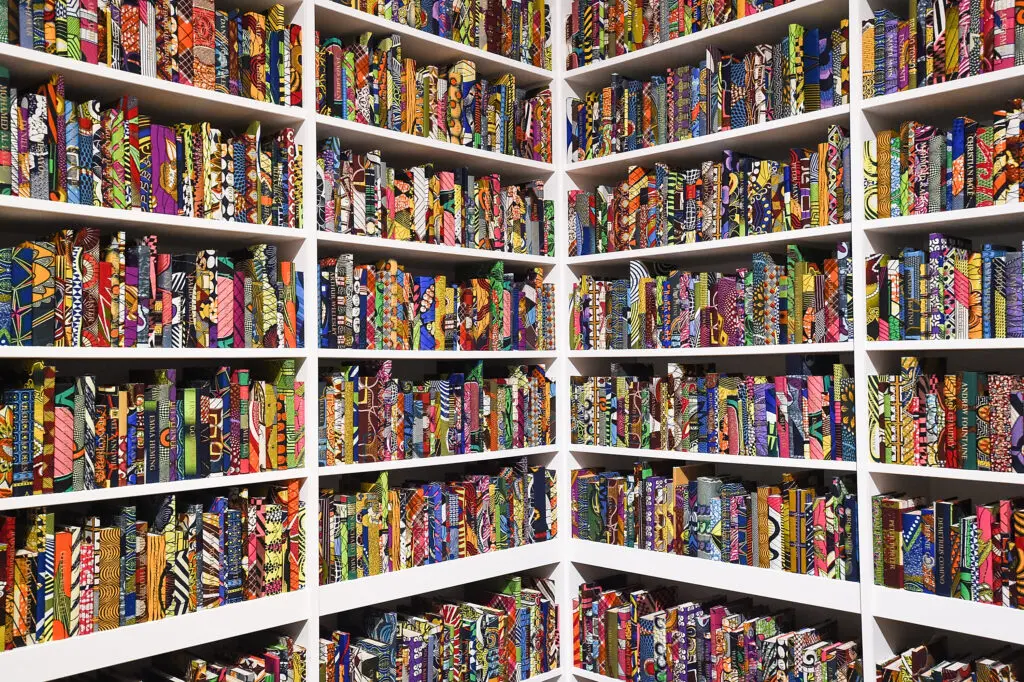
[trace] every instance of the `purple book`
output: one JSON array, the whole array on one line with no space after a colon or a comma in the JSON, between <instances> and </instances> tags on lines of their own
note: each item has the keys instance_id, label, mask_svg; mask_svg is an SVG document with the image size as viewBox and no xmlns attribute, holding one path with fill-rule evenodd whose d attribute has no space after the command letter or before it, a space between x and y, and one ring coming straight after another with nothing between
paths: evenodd
<instances>
[{"instance_id":1,"label":"purple book","mask_svg":"<svg viewBox=\"0 0 1024 682\"><path fill-rule=\"evenodd\" d=\"M755 456L762 457L768 456L767 446L768 440L766 409L766 394L769 390L774 391L774 384L760 383L756 383L754 387L754 418L755 440Z\"/></svg>"},{"instance_id":2,"label":"purple book","mask_svg":"<svg viewBox=\"0 0 1024 682\"><path fill-rule=\"evenodd\" d=\"M1020 252L1010 252L1006 254L1007 302L1006 323L1008 338L1024 338L1024 299L1024 275L1022 271L1024 254Z\"/></svg>"},{"instance_id":3,"label":"purple book","mask_svg":"<svg viewBox=\"0 0 1024 682\"><path fill-rule=\"evenodd\" d=\"M152 169L154 180L152 190L153 194L154 212L167 215L176 215L178 202L177 161L176 135L172 129L166 126L155 124L151 124Z\"/></svg>"}]
</instances>

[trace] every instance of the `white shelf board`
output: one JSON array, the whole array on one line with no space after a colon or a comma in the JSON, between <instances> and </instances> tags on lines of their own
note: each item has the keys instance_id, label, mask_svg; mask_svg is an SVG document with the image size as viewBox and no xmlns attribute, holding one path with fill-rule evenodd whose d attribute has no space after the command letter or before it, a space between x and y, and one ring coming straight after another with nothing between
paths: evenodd
<instances>
[{"instance_id":1,"label":"white shelf board","mask_svg":"<svg viewBox=\"0 0 1024 682\"><path fill-rule=\"evenodd\" d=\"M435 351L389 350L341 349L319 349L316 354L320 360L359 360L363 359L376 360L386 359L397 360L413 360L454 361L484 359L520 362L535 362L554 359L558 356L558 352L553 350L549 351Z\"/></svg>"},{"instance_id":2,"label":"white shelf board","mask_svg":"<svg viewBox=\"0 0 1024 682\"><path fill-rule=\"evenodd\" d=\"M158 121L189 122L209 121L218 124L234 126L241 133L250 122L258 121L272 129L298 126L307 116L302 108L263 102L122 71L8 44L0 44L0 64L10 68L14 82L26 79L41 83L52 74L58 73L64 76L67 89L76 101L89 97L99 99L106 103L129 93L138 99L140 112L155 117Z\"/></svg>"},{"instance_id":3,"label":"white shelf board","mask_svg":"<svg viewBox=\"0 0 1024 682\"><path fill-rule=\"evenodd\" d=\"M428 64L444 66L460 59L469 59L475 63L478 74L484 76L497 76L509 72L516 76L516 86L522 88L532 88L546 84L554 78L552 71L514 60L498 53L490 52L449 39L443 38L398 22L357 10L330 0L315 0L317 28L325 38L334 35L356 35L372 31L378 38L394 33L401 37L402 57L415 59L419 65Z\"/></svg>"},{"instance_id":4,"label":"white shelf board","mask_svg":"<svg viewBox=\"0 0 1024 682\"><path fill-rule=\"evenodd\" d=\"M888 234L919 234L935 231L958 231L979 230L1005 227L1009 231L1016 231L1020 229L1020 221L1024 214L1024 203L1014 203L987 207L935 212L924 214L869 220L863 222L863 228L869 237L877 233Z\"/></svg>"},{"instance_id":5,"label":"white shelf board","mask_svg":"<svg viewBox=\"0 0 1024 682\"><path fill-rule=\"evenodd\" d=\"M407 261L432 262L442 261L447 262L487 262L502 261L508 263L530 266L553 267L556 261L554 257L506 252L426 243L328 232L317 232L317 240L321 247L326 246L337 247L345 251L359 255L379 255L389 257L398 257Z\"/></svg>"},{"instance_id":6,"label":"white shelf board","mask_svg":"<svg viewBox=\"0 0 1024 682\"><path fill-rule=\"evenodd\" d=\"M572 445L568 448L574 452L620 456L641 459L657 459L693 462L706 462L720 464L759 466L787 469L809 469L852 472L856 470L856 462L768 457L741 456L715 453L681 452L666 450L602 446Z\"/></svg>"},{"instance_id":7,"label":"white shelf board","mask_svg":"<svg viewBox=\"0 0 1024 682\"><path fill-rule=\"evenodd\" d=\"M565 546L555 540L514 548L373 576L319 586L320 616L343 611L360 609L378 603L401 599L426 593L557 563L562 559L558 550Z\"/></svg>"},{"instance_id":8,"label":"white shelf board","mask_svg":"<svg viewBox=\"0 0 1024 682\"><path fill-rule=\"evenodd\" d=\"M575 179L584 183L612 182L620 180L631 166L649 166L657 162L679 165L715 158L727 149L760 155L786 150L794 146L821 142L825 137L827 127L832 124L847 126L850 112L848 104L819 111L743 127L703 136L567 164L566 171Z\"/></svg>"},{"instance_id":9,"label":"white shelf board","mask_svg":"<svg viewBox=\"0 0 1024 682\"><path fill-rule=\"evenodd\" d=\"M923 352L976 351L1024 350L1024 339L1010 338L992 339L911 340L901 341L867 341L864 346L868 352L897 352L907 354Z\"/></svg>"},{"instance_id":10,"label":"white shelf board","mask_svg":"<svg viewBox=\"0 0 1024 682\"><path fill-rule=\"evenodd\" d=\"M690 557L574 539L569 542L572 561L631 574L640 574L663 580L683 582L758 596L853 613L860 612L860 584L761 568L712 561Z\"/></svg>"},{"instance_id":11,"label":"white shelf board","mask_svg":"<svg viewBox=\"0 0 1024 682\"><path fill-rule=\"evenodd\" d=\"M366 462L319 467L319 476L325 476L356 474L371 472L418 469L523 457L558 452L558 445L550 445L444 456L377 462Z\"/></svg>"},{"instance_id":12,"label":"white shelf board","mask_svg":"<svg viewBox=\"0 0 1024 682\"><path fill-rule=\"evenodd\" d=\"M795 0L784 5L632 52L565 71L565 80L579 94L607 86L614 73L630 78L640 78L686 64L695 63L704 58L707 46L713 45L725 53L749 50L751 46L761 43L778 43L785 34L790 23L812 26L838 25L839 20L847 16L847 3L834 0Z\"/></svg>"},{"instance_id":13,"label":"white shelf board","mask_svg":"<svg viewBox=\"0 0 1024 682\"><path fill-rule=\"evenodd\" d=\"M973 481L1001 484L1024 485L1024 474L1013 472L1002 472L918 466L869 462L864 465L869 472L875 474L884 474L925 478Z\"/></svg>"},{"instance_id":14,"label":"white shelf board","mask_svg":"<svg viewBox=\"0 0 1024 682\"><path fill-rule=\"evenodd\" d=\"M1009 99L1024 90L1024 67L1016 66L1007 69L877 97L863 98L861 108L865 114L882 117L895 123L910 120L924 119L948 127L953 116L967 115L985 120L991 118L993 109L1006 107Z\"/></svg>"},{"instance_id":15,"label":"white shelf board","mask_svg":"<svg viewBox=\"0 0 1024 682\"><path fill-rule=\"evenodd\" d=\"M244 602L161 620L0 652L0 678L28 682L39 682L115 665L237 636L306 620L309 615L309 595L305 590Z\"/></svg>"},{"instance_id":16,"label":"white shelf board","mask_svg":"<svg viewBox=\"0 0 1024 682\"><path fill-rule=\"evenodd\" d=\"M0 233L14 231L22 233L28 223L51 223L61 227L76 226L102 227L130 231L134 234L156 234L160 236L192 239L199 238L244 244L256 242L281 243L299 242L305 238L304 230L207 219L66 203L0 194Z\"/></svg>"},{"instance_id":17,"label":"white shelf board","mask_svg":"<svg viewBox=\"0 0 1024 682\"><path fill-rule=\"evenodd\" d=\"M899 590L876 585L871 587L870 613L875 617L916 624L932 628L994 639L1011 644L1024 645L1024 610L945 597Z\"/></svg>"},{"instance_id":18,"label":"white shelf board","mask_svg":"<svg viewBox=\"0 0 1024 682\"><path fill-rule=\"evenodd\" d=\"M92 490L6 498L0 499L0 512L28 508L51 507L58 505L65 505L103 502L112 500L225 488L257 485L304 478L307 474L305 467L287 470L277 470L229 476L221 476L170 482L96 489Z\"/></svg>"},{"instance_id":19,"label":"white shelf board","mask_svg":"<svg viewBox=\"0 0 1024 682\"><path fill-rule=\"evenodd\" d=\"M437 168L448 168L467 167L478 173L498 173L503 183L510 184L532 179L545 179L555 171L552 164L427 138L320 114L316 119L317 137L321 139L330 136L339 136L343 148L357 148L361 150L379 150L388 162L393 165L406 161L420 164L430 162Z\"/></svg>"},{"instance_id":20,"label":"white shelf board","mask_svg":"<svg viewBox=\"0 0 1024 682\"><path fill-rule=\"evenodd\" d=\"M841 343L821 343L783 344L763 346L737 346L715 347L606 350L581 350L568 352L569 358L628 358L633 359L658 358L738 356L795 355L845 353L854 352L854 345L851 341Z\"/></svg>"},{"instance_id":21,"label":"white shelf board","mask_svg":"<svg viewBox=\"0 0 1024 682\"><path fill-rule=\"evenodd\" d=\"M307 353L304 348L247 348L243 349L223 348L173 348L151 347L142 348L94 347L64 347L6 346L0 348L0 359L22 359L29 360L38 359L135 361L152 360L173 361L177 363L204 360L220 360L232 362L243 362L249 360L275 360L306 357Z\"/></svg>"},{"instance_id":22,"label":"white shelf board","mask_svg":"<svg viewBox=\"0 0 1024 682\"><path fill-rule=\"evenodd\" d=\"M562 678L563 674L561 668L557 668L525 679L523 682L546 682L549 680L554 680Z\"/></svg>"},{"instance_id":23,"label":"white shelf board","mask_svg":"<svg viewBox=\"0 0 1024 682\"><path fill-rule=\"evenodd\" d=\"M577 678L591 680L595 682L621 682L621 680L594 672L588 671L578 668L573 668L570 674Z\"/></svg>"},{"instance_id":24,"label":"white shelf board","mask_svg":"<svg viewBox=\"0 0 1024 682\"><path fill-rule=\"evenodd\" d=\"M848 224L840 224L774 233L692 243L622 251L582 256L569 257L567 261L570 267L624 263L634 260L652 260L672 262L744 255L793 243L801 244L812 242L834 242L850 236L852 227Z\"/></svg>"}]
</instances>

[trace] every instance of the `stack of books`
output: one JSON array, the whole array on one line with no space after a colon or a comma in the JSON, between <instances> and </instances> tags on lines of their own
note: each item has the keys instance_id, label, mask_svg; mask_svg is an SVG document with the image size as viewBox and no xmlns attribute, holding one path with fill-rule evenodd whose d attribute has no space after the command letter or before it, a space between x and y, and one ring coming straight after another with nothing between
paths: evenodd
<instances>
[{"instance_id":1,"label":"stack of books","mask_svg":"<svg viewBox=\"0 0 1024 682\"><path fill-rule=\"evenodd\" d=\"M839 66L848 62L848 23L844 19L839 27L831 30L790 25L787 35L778 43L759 45L746 54L725 54L709 45L705 58L696 66L687 65L668 69L664 75L653 75L647 80L636 80L613 75L611 85L569 100L569 161L579 161L684 140L843 105L849 103L849 72Z\"/></svg>"},{"instance_id":2,"label":"stack of books","mask_svg":"<svg viewBox=\"0 0 1024 682\"><path fill-rule=\"evenodd\" d=\"M961 657L951 656L944 637L939 637L926 644L915 646L881 661L878 665L880 682L897 682L901 680L911 680L915 682L940 682L945 679L964 680L978 679L1001 680L1018 679L1020 667L1023 663L1020 650L1007 646L1000 647L987 656L979 657L969 656Z\"/></svg>"},{"instance_id":3,"label":"stack of books","mask_svg":"<svg viewBox=\"0 0 1024 682\"><path fill-rule=\"evenodd\" d=\"M0 130L0 194L83 205L295 228L302 227L302 150L291 127L262 138L260 123L253 123L244 131L223 131L206 122L170 124L156 124L148 113L140 113L136 98L127 94L105 108L97 99L76 103L66 98L64 78L56 74L38 88L13 87L10 71L0 66L0 120L10 122Z\"/></svg>"},{"instance_id":4,"label":"stack of books","mask_svg":"<svg viewBox=\"0 0 1024 682\"><path fill-rule=\"evenodd\" d=\"M482 474L462 475L449 480L405 485L389 486L387 471L359 491L339 492L332 488L322 489L320 499L321 543L320 576L322 584L351 580L464 558L550 540L557 535L557 490L554 470L529 465L525 457L512 466L501 467L494 475Z\"/></svg>"},{"instance_id":5,"label":"stack of books","mask_svg":"<svg viewBox=\"0 0 1024 682\"><path fill-rule=\"evenodd\" d=\"M710 4L688 0L671 0L658 3L655 7L658 12L636 0L574 0L566 17L567 55L567 70L632 52L753 15L786 4L787 0L731 0Z\"/></svg>"},{"instance_id":6,"label":"stack of books","mask_svg":"<svg viewBox=\"0 0 1024 682\"><path fill-rule=\"evenodd\" d=\"M235 251L200 250L181 253L160 252L156 235L129 239L124 231L103 238L98 228L62 229L49 240L27 241L17 246L0 248L0 346L223 348L295 348L303 346L304 322L304 278L293 262L279 260L276 245L258 244Z\"/></svg>"},{"instance_id":7,"label":"stack of books","mask_svg":"<svg viewBox=\"0 0 1024 682\"><path fill-rule=\"evenodd\" d=\"M872 526L875 585L1013 608L1024 608L1024 595L1016 571L1016 558L1024 548L1024 540L1019 529L1024 527L1024 511L1019 498L999 500L983 504L974 504L970 499L954 498L927 503L923 498L909 498L899 491L872 496Z\"/></svg>"},{"instance_id":8,"label":"stack of books","mask_svg":"<svg viewBox=\"0 0 1024 682\"><path fill-rule=\"evenodd\" d=\"M1019 375L970 371L948 372L943 358L923 359L903 357L898 374L868 376L868 428L871 460L884 463L1002 472L1024 472L1024 377Z\"/></svg>"},{"instance_id":9,"label":"stack of books","mask_svg":"<svg viewBox=\"0 0 1024 682\"><path fill-rule=\"evenodd\" d=\"M142 668L126 665L113 670L109 668L65 678L63 682L101 682L112 679L122 682L150 682L154 680L201 682L219 682L223 680L247 680L269 682L306 682L306 649L295 642L291 636L279 635L269 639L270 643L263 646L227 644L216 644L208 651L206 647L197 650L179 651L151 659Z\"/></svg>"},{"instance_id":10,"label":"stack of books","mask_svg":"<svg viewBox=\"0 0 1024 682\"><path fill-rule=\"evenodd\" d=\"M494 580L471 589L464 600L457 601L440 597L420 597L400 613L376 609L347 619L351 623L342 629L322 633L319 654L320 679L329 682L354 682L405 679L423 682L441 682L445 680L526 680L558 668L560 655L558 609L553 582L547 579L513 576Z\"/></svg>"},{"instance_id":11,"label":"stack of books","mask_svg":"<svg viewBox=\"0 0 1024 682\"><path fill-rule=\"evenodd\" d=\"M103 510L93 505L84 517L81 511L55 512L33 509L14 515L0 516L0 575L11 591L11 612L0 630L6 648L27 646L176 616L301 589L305 583L303 561L306 543L301 529L306 507L299 499L299 483L294 481L270 487L266 495L251 495L247 488L232 490L230 497L206 497L204 502L185 502L172 495ZM56 604L75 605L79 608L56 608Z\"/></svg>"},{"instance_id":12,"label":"stack of books","mask_svg":"<svg viewBox=\"0 0 1024 682\"><path fill-rule=\"evenodd\" d=\"M850 222L851 203L849 140L846 131L838 126L829 126L826 140L813 149L792 149L788 161L765 160L726 150L721 161L707 161L694 168L676 169L660 163L649 169L634 165L619 184L598 186L594 191L569 190L570 254L578 256L701 242L774 233Z\"/></svg>"},{"instance_id":13,"label":"stack of books","mask_svg":"<svg viewBox=\"0 0 1024 682\"><path fill-rule=\"evenodd\" d=\"M585 540L734 564L848 581L859 580L856 494L853 478L834 477L826 481L819 472L785 473L778 485L757 484L732 477L715 476L711 464L680 465L657 474L658 467L639 460L628 473L583 468L572 472L573 537Z\"/></svg>"},{"instance_id":14,"label":"stack of books","mask_svg":"<svg viewBox=\"0 0 1024 682\"><path fill-rule=\"evenodd\" d=\"M186 370L135 370L129 382L110 385L97 384L95 375L58 377L55 367L35 363L23 388L7 384L0 394L0 498L139 485L303 467L304 457L304 384L296 379L295 360L285 360L272 381L255 380L248 369Z\"/></svg>"},{"instance_id":15,"label":"stack of books","mask_svg":"<svg viewBox=\"0 0 1024 682\"><path fill-rule=\"evenodd\" d=\"M528 351L554 349L554 286L543 282L543 271L539 268L532 269L518 282L512 273L505 274L503 262L463 268L451 285L445 275L413 275L394 260L380 261L376 264L355 265L352 253L321 258L318 265L320 301L320 348L411 350Z\"/></svg>"},{"instance_id":16,"label":"stack of books","mask_svg":"<svg viewBox=\"0 0 1024 682\"><path fill-rule=\"evenodd\" d=\"M573 285L570 330L570 348L578 350L682 348L842 342L852 339L853 317L853 281L849 245L841 241L832 255L793 245L787 247L785 264L776 264L776 259L767 252L754 253L750 268L740 268L733 273L681 271L669 264L629 261L629 279L601 280L585 274Z\"/></svg>"},{"instance_id":17,"label":"stack of books","mask_svg":"<svg viewBox=\"0 0 1024 682\"><path fill-rule=\"evenodd\" d=\"M574 666L621 681L658 679L670 682L717 679L717 674L724 670L751 682L808 679L836 682L856 682L864 678L857 642L840 639L837 622L829 619L809 627L797 627L792 609L775 612L754 604L748 596L731 601L720 595L700 601L679 602L674 587L666 586L649 590L626 582L626 576L617 576L598 583L583 583L574 599Z\"/></svg>"},{"instance_id":18,"label":"stack of books","mask_svg":"<svg viewBox=\"0 0 1024 682\"><path fill-rule=\"evenodd\" d=\"M990 123L981 123L965 116L955 118L947 130L913 121L906 121L896 130L880 130L874 140L865 141L864 160L865 186L865 210L867 219L897 217L960 209L1019 203L1021 199L1019 166L1023 155L1021 136L1022 99L1013 99L1006 108L994 111Z\"/></svg>"},{"instance_id":19,"label":"stack of books","mask_svg":"<svg viewBox=\"0 0 1024 682\"><path fill-rule=\"evenodd\" d=\"M1013 1L1001 0L977 3L934 3L915 0L909 3L909 18L903 19L889 9L874 9L873 16L862 24L863 68L863 92L865 98L890 94L957 79L1010 68L1024 60L1024 36L1018 28L1022 22L1015 14Z\"/></svg>"},{"instance_id":20,"label":"stack of books","mask_svg":"<svg viewBox=\"0 0 1024 682\"><path fill-rule=\"evenodd\" d=\"M866 263L867 335L869 340L923 340L1009 338L1024 338L1024 264L1021 252L1010 246L985 243L980 252L973 251L970 240L932 232L928 237L927 252L907 246L896 256L878 253L868 255Z\"/></svg>"},{"instance_id":21,"label":"stack of books","mask_svg":"<svg viewBox=\"0 0 1024 682\"><path fill-rule=\"evenodd\" d=\"M405 168L389 166L378 151L361 154L342 148L340 138L328 138L321 143L317 170L323 177L318 196L319 229L329 232L503 252L554 256L554 201L544 198L544 181L537 180L517 185L502 185L498 174L475 176L469 169L435 170L432 164Z\"/></svg>"},{"instance_id":22,"label":"stack of books","mask_svg":"<svg viewBox=\"0 0 1024 682\"><path fill-rule=\"evenodd\" d=\"M549 445L553 443L553 385L541 366L516 366L507 368L505 377L485 373L482 360L462 370L428 375L418 381L394 377L391 360L381 362L339 367L325 372L321 378L320 464L327 466L365 462L404 460Z\"/></svg>"},{"instance_id":23,"label":"stack of books","mask_svg":"<svg viewBox=\"0 0 1024 682\"><path fill-rule=\"evenodd\" d=\"M83 62L108 66L112 69L275 104L302 106L301 25L285 23L285 6L275 3L264 12L217 8L214 0L144 0L128 3L108 3L91 0L66 5L61 11L30 0L9 0L0 25L0 43L13 43L22 47Z\"/></svg>"},{"instance_id":24,"label":"stack of books","mask_svg":"<svg viewBox=\"0 0 1024 682\"><path fill-rule=\"evenodd\" d=\"M854 380L850 367L816 358L808 365L794 366L792 375L770 376L721 374L708 367L669 364L667 374L657 376L651 368L628 366L629 373L595 377L572 377L573 443L579 445L621 447L755 457L855 461L856 447L854 429Z\"/></svg>"},{"instance_id":25,"label":"stack of books","mask_svg":"<svg viewBox=\"0 0 1024 682\"><path fill-rule=\"evenodd\" d=\"M529 93L517 87L515 74L506 73L492 81L478 77L475 63L465 58L449 66L417 65L416 60L402 57L401 36L396 34L377 39L370 33L365 33L347 45L339 38L323 38L318 45L318 72L317 109L322 114L444 142L550 163L552 151L551 118L551 89L546 87Z\"/></svg>"}]
</instances>

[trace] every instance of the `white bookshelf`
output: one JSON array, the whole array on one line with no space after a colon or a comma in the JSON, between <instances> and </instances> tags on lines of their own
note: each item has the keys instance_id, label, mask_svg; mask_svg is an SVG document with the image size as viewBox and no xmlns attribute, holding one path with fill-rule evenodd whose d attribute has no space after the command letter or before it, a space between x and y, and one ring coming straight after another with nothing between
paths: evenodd
<instances>
[{"instance_id":1,"label":"white bookshelf","mask_svg":"<svg viewBox=\"0 0 1024 682\"><path fill-rule=\"evenodd\" d=\"M239 127L259 119L268 131L292 125L304 150L303 230L296 230L0 196L0 231L45 234L66 226L93 226L196 243L239 244L264 240L284 247L305 275L305 347L297 349L195 349L1 348L0 359L14 363L36 358L90 362L244 363L289 358L301 360L299 376L306 384L306 463L302 469L0 500L0 512L34 507L92 503L300 479L306 508L306 587L302 591L56 642L0 653L0 678L35 682L95 669L268 628L298 624L307 654L307 682L317 682L319 617L506 574L553 566L561 613L561 667L532 681L579 678L605 682L611 678L573 670L571 605L584 565L833 610L860 619L865 678L873 680L874 664L892 650L879 620L917 624L1023 644L1021 611L873 586L870 497L879 490L875 477L891 475L1002 484L1024 483L1022 475L879 464L785 459L571 445L570 376L592 373L592 362L738 358L752 363L788 355L839 354L855 363L859 453L867 452L867 376L902 353L1020 350L1024 340L869 343L865 337L863 262L874 237L922 236L933 230L987 231L1019 225L1024 204L870 221L864 218L861 147L880 127L918 116L945 119L956 113L985 115L989 103L1024 93L1024 66L875 99L863 99L860 24L871 13L867 3L837 0L800 0L705 31L567 72L563 20L570 7L568 0L551 0L552 70L547 71L322 0L298 0L287 7L289 19L303 25L303 107L295 108L260 102L130 74L8 45L0 45L0 64L28 81L61 72L76 95L109 99L131 92L144 112ZM569 473L586 456L693 461L768 470L814 469L856 475L858 481L861 583L851 583L572 540ZM696 262L728 260L791 243L824 244L850 239L854 264L855 340L845 343L623 351L570 351L568 311L572 284L582 271L624 267L632 259ZM681 164L712 158L727 148L753 152L819 141L831 123L850 129L853 219L848 224L693 244L569 258L566 197L569 190L619 179L630 165ZM428 474L447 465L467 466L521 456L547 458L559 477L558 537L550 542L348 582L317 587L318 490L321 484L347 475L386 471ZM613 73L639 77L700 59L708 43L731 51L780 37L790 22L833 25L849 17L851 104L666 145L574 163L566 162L566 98L607 84ZM546 364L557 385L555 416L557 445L427 459L319 467L317 463L317 380L319 366L380 359L413 361L466 360ZM556 350L521 352L318 350L316 267L318 256L342 252L414 263L505 262L517 267L543 267L546 281L556 284ZM554 162L543 163L389 131L319 114L315 107L314 28L326 35L399 34L404 55L439 65L468 57L483 75L513 72L521 88L551 85ZM327 136L339 136L346 147L381 150L387 161L470 167L476 172L500 173L504 182L544 180L546 197L555 200L556 256L544 257L318 232L316 198L316 144Z\"/></svg>"}]
</instances>

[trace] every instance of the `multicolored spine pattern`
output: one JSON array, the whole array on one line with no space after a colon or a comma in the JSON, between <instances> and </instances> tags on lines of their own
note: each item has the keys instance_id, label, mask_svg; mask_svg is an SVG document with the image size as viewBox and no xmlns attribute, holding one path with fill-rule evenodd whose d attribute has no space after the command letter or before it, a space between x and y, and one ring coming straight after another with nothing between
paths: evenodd
<instances>
[{"instance_id":1,"label":"multicolored spine pattern","mask_svg":"<svg viewBox=\"0 0 1024 682\"><path fill-rule=\"evenodd\" d=\"M414 459L546 445L553 443L552 383L546 378L543 367L513 367L506 378L484 378L482 362L470 366L465 373L427 375L423 380L405 380L394 377L390 360L378 364L340 367L324 375L320 400L320 464L325 466L366 462Z\"/></svg>"},{"instance_id":2,"label":"multicolored spine pattern","mask_svg":"<svg viewBox=\"0 0 1024 682\"><path fill-rule=\"evenodd\" d=\"M803 40L804 35L817 36L819 31L793 24L779 42L761 45L748 53L725 54L710 46L699 63L673 67L644 81L613 75L608 86L570 98L567 106L569 159L570 163L683 140L849 104L849 68L829 68L834 55L848 53L848 24L844 19L836 31L822 33L821 39ZM634 29L643 19L635 17Z\"/></svg>"},{"instance_id":3,"label":"multicolored spine pattern","mask_svg":"<svg viewBox=\"0 0 1024 682\"><path fill-rule=\"evenodd\" d=\"M4 648L27 646L223 606L229 603L297 590L304 583L301 564L290 566L285 560L292 538L286 536L274 546L266 540L291 525L291 519L302 513L298 480L270 487L263 497L241 488L229 498L209 498L205 504L180 502L174 495L144 500L138 505L122 506L89 518L35 509L25 516L0 516L0 572L5 583L11 585L15 603L13 627L2 629ZM285 566L282 580L274 584L262 583L257 593L216 589L193 600L188 592L211 578L215 567L224 566L224 575L246 580L255 567L243 558L243 547L260 550L267 563ZM229 542L225 528L242 528L241 520L257 508L266 510L266 534L243 531ZM32 599L39 608L22 608L18 595Z\"/></svg>"},{"instance_id":4,"label":"multicolored spine pattern","mask_svg":"<svg viewBox=\"0 0 1024 682\"><path fill-rule=\"evenodd\" d=\"M321 114L459 145L550 163L552 156L551 89L546 87L527 92L517 85L515 74L506 73L492 80L478 78L475 64L469 60L461 60L447 68L430 65L418 65L415 59L403 58L400 35L378 37L367 32L347 44L337 37L318 39L317 52L318 79L317 110Z\"/></svg>"}]
</instances>

